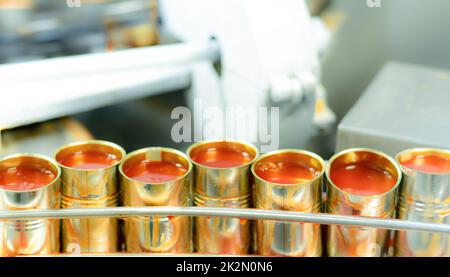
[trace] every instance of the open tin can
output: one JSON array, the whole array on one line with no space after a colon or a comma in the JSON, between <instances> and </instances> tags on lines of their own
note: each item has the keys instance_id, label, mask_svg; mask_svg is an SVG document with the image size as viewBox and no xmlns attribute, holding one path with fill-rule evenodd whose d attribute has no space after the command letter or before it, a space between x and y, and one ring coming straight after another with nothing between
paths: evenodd
<instances>
[{"instance_id":1,"label":"open tin can","mask_svg":"<svg viewBox=\"0 0 450 277\"><path fill-rule=\"evenodd\" d=\"M122 194L122 202L124 206L177 206L184 207L192 205L192 165L184 153L171 148L151 147L138 150L128 154L119 168L121 174ZM190 216L150 216L148 217L129 217L125 219L124 232L127 252L178 253L187 253L192 251L192 228Z\"/></svg>"},{"instance_id":2,"label":"open tin can","mask_svg":"<svg viewBox=\"0 0 450 277\"><path fill-rule=\"evenodd\" d=\"M326 172L328 193L327 198L327 212L332 214L389 218L394 216L396 205L396 192L401 180L401 173L400 169L394 160L385 154L375 150L358 148L345 150L333 156L330 160ZM329 225L327 239L327 251L329 256L377 257L386 255L389 245L390 230L365 227L356 227L336 225Z\"/></svg>"},{"instance_id":3,"label":"open tin can","mask_svg":"<svg viewBox=\"0 0 450 277\"><path fill-rule=\"evenodd\" d=\"M91 140L69 144L56 151L55 158L62 170L61 180L62 184L62 208L90 208L117 207L119 199L119 191L117 171L118 165L125 156L125 152L122 147L110 142L97 140ZM119 251L118 218L98 217L100 218L71 218L62 220L62 252L99 253L107 253Z\"/></svg>"},{"instance_id":4,"label":"open tin can","mask_svg":"<svg viewBox=\"0 0 450 277\"><path fill-rule=\"evenodd\" d=\"M287 149L272 152L264 155L254 162L251 168L255 181L255 204L258 209L295 211L302 212L321 212L321 202L322 180L325 169L323 160L316 154L306 151ZM295 222L285 222L266 220L257 220L257 253L261 255L280 256L312 257L322 256L321 229L319 224Z\"/></svg>"},{"instance_id":5,"label":"open tin can","mask_svg":"<svg viewBox=\"0 0 450 277\"><path fill-rule=\"evenodd\" d=\"M250 166L258 156L258 151L256 147L246 142L229 140L216 140L199 142L194 144L187 150L187 154L194 166L194 202L196 206L248 208L252 206L252 186L250 170ZM249 219L212 217L196 217L195 221L194 244L196 250L201 253L218 254L248 254L252 243L251 232L251 225Z\"/></svg>"},{"instance_id":6,"label":"open tin can","mask_svg":"<svg viewBox=\"0 0 450 277\"><path fill-rule=\"evenodd\" d=\"M428 223L433 223L450 224L450 150L423 148L407 149L399 153L396 158L401 167L403 173L403 177L399 195L398 216L399 219L416 221ZM395 248L395 256L406 257L446 257L450 256L450 235L446 234L411 231L396 231Z\"/></svg>"},{"instance_id":7,"label":"open tin can","mask_svg":"<svg viewBox=\"0 0 450 277\"><path fill-rule=\"evenodd\" d=\"M54 161L44 156L36 154L18 154L16 155L8 156L0 160L0 210L7 211L15 211L37 209L59 209L60 203L60 169ZM35 219L31 220L11 220L0 222L0 256L35 255L55 254L59 253L60 247L60 223L59 219Z\"/></svg>"}]
</instances>

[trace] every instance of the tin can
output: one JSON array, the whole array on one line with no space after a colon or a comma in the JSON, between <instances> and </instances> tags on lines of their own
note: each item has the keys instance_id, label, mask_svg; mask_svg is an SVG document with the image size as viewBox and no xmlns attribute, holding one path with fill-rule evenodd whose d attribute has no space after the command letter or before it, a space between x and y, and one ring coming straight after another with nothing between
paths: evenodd
<instances>
[{"instance_id":1,"label":"tin can","mask_svg":"<svg viewBox=\"0 0 450 277\"><path fill-rule=\"evenodd\" d=\"M255 204L258 209L295 211L302 212L321 212L321 202L322 180L325 169L323 160L317 155L307 151L287 149L272 152L264 155L254 162L251 168L255 183ZM265 220L257 220L257 253L262 255L279 256L312 257L322 256L321 230L319 224L293 222L285 222Z\"/></svg>"},{"instance_id":2,"label":"tin can","mask_svg":"<svg viewBox=\"0 0 450 277\"><path fill-rule=\"evenodd\" d=\"M387 218L393 217L396 205L396 192L401 180L401 172L394 160L385 154L375 150L358 148L345 150L333 156L330 160L326 171L327 183L327 212L333 214ZM329 256L375 257L386 255L389 245L390 230L381 229L335 225L329 225L327 235L327 251ZM354 187L343 189L342 185L338 186L336 182L342 178L347 178Z\"/></svg>"},{"instance_id":3,"label":"tin can","mask_svg":"<svg viewBox=\"0 0 450 277\"><path fill-rule=\"evenodd\" d=\"M403 177L399 195L399 202L397 215L399 219L416 221L430 223L450 224L450 150L423 148L407 149L399 153L396 157L403 173ZM396 231L395 246L395 256L404 257L450 257L450 235L446 234L411 231ZM410 167L405 164L408 160L417 160L419 165L423 166L424 157L436 157L444 162L444 170L438 171L429 170L425 168L414 168Z\"/></svg>"},{"instance_id":4,"label":"tin can","mask_svg":"<svg viewBox=\"0 0 450 277\"><path fill-rule=\"evenodd\" d=\"M48 174L48 182L43 183L38 187L11 188L0 185L0 210L9 211L13 211L35 209L58 209L60 205L60 169L54 161L44 156L36 154L18 154L3 158L0 162L0 171L14 171L20 168L32 168L33 172L28 174L36 174L42 171L42 174ZM34 255L55 254L59 253L60 246L59 233L60 221L57 219L34 219L32 220L13 220L0 222L0 256ZM4 182L8 177L2 176L0 183ZM23 177L23 172L21 173L13 173L17 176ZM34 172L35 168L38 172Z\"/></svg>"},{"instance_id":5,"label":"tin can","mask_svg":"<svg viewBox=\"0 0 450 277\"><path fill-rule=\"evenodd\" d=\"M247 208L252 206L252 193L253 191L250 170L250 166L256 159L258 155L258 151L256 147L248 143L239 141L225 140L227 141L218 140L216 141L207 141L195 143L187 150L187 154L194 166L194 202L196 206L216 207ZM251 233L251 223L248 219L232 218L210 217L196 217L195 221L194 244L196 251L203 253L218 254L248 254L252 242ZM230 164L219 167L206 165L195 160L195 157L201 153L206 153L206 155L214 158L221 159L220 155L215 158L215 151L219 149L226 151L231 151L242 154L244 158L238 163L234 165Z\"/></svg>"},{"instance_id":6,"label":"tin can","mask_svg":"<svg viewBox=\"0 0 450 277\"><path fill-rule=\"evenodd\" d=\"M61 180L62 184L62 208L90 208L117 207L119 199L119 192L117 172L117 167L126 154L123 148L114 143L98 140L89 140L66 145L57 151L55 158L62 170ZM106 218L71 218L62 220L62 252L91 253L107 253L119 251L119 236L118 219L105 217ZM100 157L106 157L100 163Z\"/></svg>"},{"instance_id":7,"label":"tin can","mask_svg":"<svg viewBox=\"0 0 450 277\"><path fill-rule=\"evenodd\" d=\"M128 154L119 167L122 187L122 201L124 206L192 206L192 165L185 154L174 149L159 147L151 147L138 150ZM192 226L190 216L150 216L148 217L130 217L125 219L124 232L127 252L178 253L187 253L192 251ZM147 168L152 171L153 176L145 176Z\"/></svg>"}]
</instances>

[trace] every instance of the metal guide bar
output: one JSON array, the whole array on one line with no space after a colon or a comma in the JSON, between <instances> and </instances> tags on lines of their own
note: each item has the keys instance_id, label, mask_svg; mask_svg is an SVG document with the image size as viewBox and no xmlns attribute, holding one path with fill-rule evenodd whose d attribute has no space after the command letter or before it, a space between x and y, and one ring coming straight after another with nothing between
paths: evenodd
<instances>
[{"instance_id":1,"label":"metal guide bar","mask_svg":"<svg viewBox=\"0 0 450 277\"><path fill-rule=\"evenodd\" d=\"M138 253L118 252L114 252L110 253L61 253L49 255L42 255L16 256L19 257L79 257L237 257L242 258L261 257L261 255L253 254L222 254L200 253L196 252L184 253L162 253L142 252Z\"/></svg>"},{"instance_id":2,"label":"metal guide bar","mask_svg":"<svg viewBox=\"0 0 450 277\"><path fill-rule=\"evenodd\" d=\"M120 217L122 218L132 216L214 216L263 220L272 220L296 222L304 222L324 224L370 227L395 230L407 230L446 233L450 234L450 225L446 224L427 223L401 220L354 216L348 216L319 213L313 213L271 210L232 208L206 207L185 207L160 206L156 207L124 207L102 208L67 209L49 210L0 211L0 220L18 220L31 219L54 218L75 218L98 217Z\"/></svg>"}]
</instances>

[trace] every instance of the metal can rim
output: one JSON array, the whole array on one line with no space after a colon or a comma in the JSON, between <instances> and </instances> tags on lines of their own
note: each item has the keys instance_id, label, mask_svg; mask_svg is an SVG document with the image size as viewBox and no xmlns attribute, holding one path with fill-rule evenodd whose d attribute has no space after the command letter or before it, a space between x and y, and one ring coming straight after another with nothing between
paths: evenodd
<instances>
[{"instance_id":1,"label":"metal can rim","mask_svg":"<svg viewBox=\"0 0 450 277\"><path fill-rule=\"evenodd\" d=\"M147 148L143 148L135 150L127 154L122 160L118 167L119 172L121 176L125 178L129 181L138 183L142 184L161 185L169 183L176 182L185 178L191 173L193 166L190 159L187 156L187 155L180 151L172 148L166 147L145 147ZM154 149L159 149L162 151L170 152L179 155L185 159L187 159L186 160L188 164L188 169L183 175L176 178L168 182L162 182L148 183L139 181L134 179L127 176L123 170L123 166L125 162L129 159L134 156L148 151Z\"/></svg>"},{"instance_id":2,"label":"metal can rim","mask_svg":"<svg viewBox=\"0 0 450 277\"><path fill-rule=\"evenodd\" d=\"M54 154L55 160L58 165L62 168L69 170L81 172L96 172L104 170L107 170L116 166L120 164L124 159L126 155L126 151L119 145L115 143L103 140L98 140L92 139L94 140L87 140L79 141L67 144L57 149ZM117 149L122 154L121 159L115 162L111 165L98 169L82 169L66 166L60 163L56 160L56 156L57 156L59 152L67 148L77 146L83 145L87 145L89 144L95 144L107 146Z\"/></svg>"},{"instance_id":3,"label":"metal can rim","mask_svg":"<svg viewBox=\"0 0 450 277\"><path fill-rule=\"evenodd\" d=\"M305 185L315 181L323 177L325 170L325 163L322 157L321 157L317 154L310 151L299 149L287 148L289 149L285 149L275 150L264 154L255 160L251 167L251 171L254 177L261 181L269 184L275 186L292 186ZM320 172L317 176L312 179L303 182L291 184L288 184L276 183L268 181L262 178L256 174L255 169L256 164L263 159L272 155L278 154L282 154L283 153L291 153L304 154L312 157L318 160L322 168Z\"/></svg>"},{"instance_id":4,"label":"metal can rim","mask_svg":"<svg viewBox=\"0 0 450 277\"><path fill-rule=\"evenodd\" d=\"M41 190L51 186L56 183L59 182L61 174L61 169L58 164L57 161L47 156L41 154L33 153L28 153L24 152L26 153L18 153L6 156L1 159L0 158L0 163L6 160L15 158L24 157L36 158L44 160L48 162L54 166L56 170L57 173L55 177L51 182L44 186L38 188L27 190L19 190L21 191L7 189L0 186L0 190L17 193L29 192Z\"/></svg>"},{"instance_id":5,"label":"metal can rim","mask_svg":"<svg viewBox=\"0 0 450 277\"><path fill-rule=\"evenodd\" d=\"M385 153L381 151L369 148L349 148L351 149L346 149L335 154L330 158L325 171L325 175L329 184L335 189L341 193L347 196L354 196L363 197L376 198L383 197L395 191L400 185L402 178L402 172L399 166L395 160L391 157ZM386 159L393 164L394 167L397 172L397 182L393 185L391 189L381 194L371 195L367 196L365 195L353 194L345 191L340 188L331 180L330 175L330 171L331 165L336 159L344 154L350 153L348 152L368 152L376 154L381 156Z\"/></svg>"},{"instance_id":6,"label":"metal can rim","mask_svg":"<svg viewBox=\"0 0 450 277\"><path fill-rule=\"evenodd\" d=\"M228 139L212 139L214 140L210 140L200 141L195 143L188 147L186 154L192 164L201 167L208 169L221 170L238 169L243 168L250 165L256 161L256 160L259 156L259 151L257 147L251 143L244 141L240 140ZM199 163L196 162L192 159L190 154L193 149L199 146L204 144L215 143L219 143L222 142L226 142L240 144L244 145L250 148L255 151L255 154L252 160L248 162L238 166L232 167L223 168L217 167L212 167Z\"/></svg>"},{"instance_id":7,"label":"metal can rim","mask_svg":"<svg viewBox=\"0 0 450 277\"><path fill-rule=\"evenodd\" d=\"M402 173L408 174L407 171L415 172L423 174L441 176L450 175L450 172L444 172L440 173L436 172L437 173L432 173L421 170L416 169L403 166L400 162L400 157L406 154L409 154L415 152L428 152L443 153L450 156L450 150L446 149L437 148L425 147L418 147L416 148L409 148L402 151L396 154L395 159L396 162L401 169Z\"/></svg>"}]
</instances>

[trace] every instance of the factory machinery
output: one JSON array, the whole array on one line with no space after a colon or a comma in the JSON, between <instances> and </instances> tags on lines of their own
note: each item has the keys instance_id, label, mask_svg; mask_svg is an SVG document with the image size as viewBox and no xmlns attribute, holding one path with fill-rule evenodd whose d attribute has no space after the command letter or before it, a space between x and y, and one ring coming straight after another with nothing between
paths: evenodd
<instances>
[{"instance_id":1,"label":"factory machinery","mask_svg":"<svg viewBox=\"0 0 450 277\"><path fill-rule=\"evenodd\" d=\"M255 0L162 0L155 15L155 1L107 1L108 9L99 9L97 4L83 4L79 7L50 7L41 3L48 10L64 10L64 17L45 20L37 18L32 23L16 22L14 26L3 26L2 36L3 45L25 45L24 38L33 38L41 52L32 54L28 48L14 49L28 61L7 60L13 54L0 52L0 56L6 64L0 66L0 88L2 95L0 114L0 135L14 128L67 116L142 98L183 90L188 110L194 110L199 100L204 107L216 107L223 112L230 108L245 107L252 109L263 107L279 107L279 137L273 132L269 139L261 137L257 129L246 126L258 126L258 117L247 117L244 123L245 134L234 133L226 140L251 145L265 157L278 148L287 149L299 148L311 150L324 156L328 153L319 142L331 139L336 117L327 104L327 91L321 83L320 58L331 35L322 22L310 14L304 1L286 0L273 10L274 0L259 1ZM255 222L303 223L307 226L326 226L338 235L327 238L328 250L292 242L274 242L275 248L263 253L256 249L260 242L247 238L248 250L222 250L223 245L231 242L223 238L222 244L206 246L196 242L195 249L205 247L198 255L242 255L246 254L314 256L326 255L335 256L388 256L393 254L394 239L386 229L417 235L410 244L417 256L431 254L420 248L434 238L441 242L437 256L449 256L450 230L448 219L449 176L427 177L420 172L413 176L428 187L440 196L432 205L439 215L439 219L427 221L417 215L395 219L396 195L373 204L395 213L388 216L363 212L347 214L325 210L325 202L340 199L329 187L321 186L332 179L323 172L332 170L338 158L324 161L319 157L321 172L326 175L314 191L322 200L315 199L317 209L290 210L276 202L277 187L272 187L273 202L269 208L247 200L247 205L209 205L214 197L226 197L222 194L210 195L216 188L208 186L224 177L221 172L202 167L194 162L194 203L174 204L149 194L149 199L130 204L125 196L122 205L96 206L73 200L84 195L79 187L62 192L64 209L21 209L20 205L10 210L0 209L2 223L61 219L71 223L62 229L69 234L82 222L101 222L117 218L129 222L134 218L195 218L196 232L201 228L208 234L225 230L208 230L208 220L221 217L228 226L248 224L252 232L281 232L285 241L291 234L286 226L256 226ZM338 126L336 147L337 155L360 157L359 150L384 160L383 165L400 181L402 173L393 157L405 149L450 149L448 137L444 133L442 123L431 119L439 117L448 123L449 112L445 105L450 100L444 91L450 87L446 71L392 62L381 71L358 102ZM99 37L95 27L128 26L130 17L142 21L149 14L152 28L143 28L147 37L152 34L152 40L119 40L115 35ZM81 251L75 247L59 255L163 255L164 251L137 248L127 253L110 249ZM186 155L188 159L197 146L212 141L221 141L216 133L204 133L202 128L194 128ZM136 221L128 224L152 246L154 233L145 229L146 223ZM352 249L339 235L359 234L366 251ZM82 26L80 43L53 43L61 38L67 39ZM143 151L149 161L163 159L163 149ZM424 84L436 95L431 99L413 89ZM96 18L105 18L100 22L80 19L85 7ZM320 237L321 230L312 231L303 226L296 234ZM163 41L166 33L177 40L154 46L148 46ZM14 11L29 19L30 7ZM378 241L380 235L386 242L386 251L370 248L385 244ZM5 148L4 139L0 154L3 158L13 150ZM170 253L180 255L195 255L195 252L177 250ZM29 26L20 31L28 36L17 36L17 26ZM203 126L202 117L194 119L193 125ZM421 131L407 121L412 119L425 130ZM313 249L309 252L295 252L295 247ZM39 153L54 157L54 149ZM66 168L62 166L63 178L70 178ZM406 188L412 181L403 176ZM72 173L75 184L80 173ZM2 192L3 200L13 198ZM158 25L162 26L158 34L153 28ZM400 92L409 87L407 97ZM196 179L204 171L206 179ZM65 28L55 31L63 21ZM130 45L145 46L129 50ZM418 199L419 207L427 199ZM225 123L220 133L227 133ZM248 192L255 199L259 193ZM356 205L358 199L347 200ZM163 235L173 235L174 229ZM316 157L314 153L300 153ZM369 156L360 154L362 160ZM64 49L60 45L72 45ZM200 186L200 180L208 181ZM49 35L58 36L50 40Z\"/></svg>"}]
</instances>

